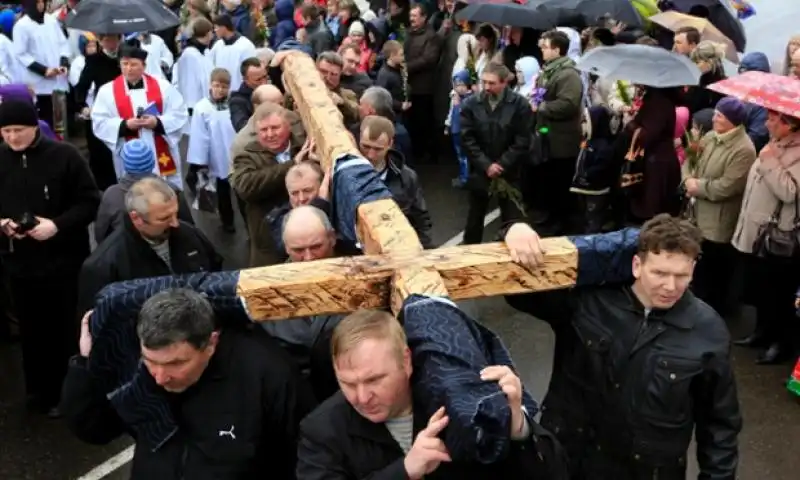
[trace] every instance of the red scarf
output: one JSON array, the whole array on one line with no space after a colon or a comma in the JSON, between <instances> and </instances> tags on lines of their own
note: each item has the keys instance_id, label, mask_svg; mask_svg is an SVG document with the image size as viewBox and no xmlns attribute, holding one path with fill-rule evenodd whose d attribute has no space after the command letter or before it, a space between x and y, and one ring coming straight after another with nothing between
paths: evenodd
<instances>
[{"instance_id":1,"label":"red scarf","mask_svg":"<svg viewBox=\"0 0 800 480\"><path fill-rule=\"evenodd\" d=\"M158 135L154 133L154 138L157 162L160 175L166 177L177 173L177 168L175 160L171 153L169 145L163 135ZM116 106L120 117L124 120L135 118L135 114L131 100L126 91L126 79L121 75L113 81L112 87ZM143 78L148 103L155 103L157 109L159 114L163 114L163 98L158 81L152 76L145 74ZM124 137L126 141L140 137L137 132L133 135Z\"/></svg>"}]
</instances>

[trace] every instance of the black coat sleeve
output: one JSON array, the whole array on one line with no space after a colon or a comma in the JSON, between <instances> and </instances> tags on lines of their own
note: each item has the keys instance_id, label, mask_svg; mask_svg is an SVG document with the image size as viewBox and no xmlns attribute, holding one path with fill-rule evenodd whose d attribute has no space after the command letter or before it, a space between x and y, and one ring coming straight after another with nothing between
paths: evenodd
<instances>
[{"instance_id":1,"label":"black coat sleeve","mask_svg":"<svg viewBox=\"0 0 800 480\"><path fill-rule=\"evenodd\" d=\"M738 461L738 436L742 428L742 421L736 385L730 359L729 352L704 356L707 362L705 372L698 378L697 391L695 395L695 416L696 420L695 435L697 446L697 457L700 473L699 478L711 480L735 480Z\"/></svg>"},{"instance_id":2,"label":"black coat sleeve","mask_svg":"<svg viewBox=\"0 0 800 480\"><path fill-rule=\"evenodd\" d=\"M486 170L490 167L493 162L481 150L478 136L479 122L475 112L476 108L480 107L476 98L474 96L463 102L460 114L461 130L461 139L462 147L467 158L472 167L481 175L486 175Z\"/></svg>"},{"instance_id":3,"label":"black coat sleeve","mask_svg":"<svg viewBox=\"0 0 800 480\"><path fill-rule=\"evenodd\" d=\"M408 218L416 232L422 245L426 249L435 248L431 237L432 225L431 217L424 198L424 194L416 172L410 169L407 169L406 179L409 198L413 199L409 207Z\"/></svg>"},{"instance_id":4,"label":"black coat sleeve","mask_svg":"<svg viewBox=\"0 0 800 480\"><path fill-rule=\"evenodd\" d=\"M208 269L212 272L217 272L222 270L224 259L217 251L211 242L199 228L193 227L193 229L196 233L198 239L203 247L204 253L208 260Z\"/></svg>"},{"instance_id":5,"label":"black coat sleeve","mask_svg":"<svg viewBox=\"0 0 800 480\"><path fill-rule=\"evenodd\" d=\"M86 361L80 357L75 357L71 361L63 386L60 407L69 429L82 441L92 444L100 445L109 443L126 432L125 425L119 417L85 365Z\"/></svg>"},{"instance_id":6,"label":"black coat sleeve","mask_svg":"<svg viewBox=\"0 0 800 480\"><path fill-rule=\"evenodd\" d=\"M68 148L64 149L64 154L69 156L64 188L68 192L66 200L69 206L59 215L55 218L51 219L55 224L60 232L81 228L87 228L96 216L100 202L100 193L88 165L75 147L68 144Z\"/></svg>"},{"instance_id":7,"label":"black coat sleeve","mask_svg":"<svg viewBox=\"0 0 800 480\"><path fill-rule=\"evenodd\" d=\"M236 132L241 131L246 125L251 115L250 112L250 100L237 95L231 98L229 105L231 122Z\"/></svg>"},{"instance_id":8,"label":"black coat sleeve","mask_svg":"<svg viewBox=\"0 0 800 480\"><path fill-rule=\"evenodd\" d=\"M514 113L511 125L513 129L513 140L511 144L501 156L499 162L503 169L510 172L516 167L525 156L530 154L531 131L532 129L534 118L532 111L525 100L520 98L514 104Z\"/></svg>"}]
</instances>

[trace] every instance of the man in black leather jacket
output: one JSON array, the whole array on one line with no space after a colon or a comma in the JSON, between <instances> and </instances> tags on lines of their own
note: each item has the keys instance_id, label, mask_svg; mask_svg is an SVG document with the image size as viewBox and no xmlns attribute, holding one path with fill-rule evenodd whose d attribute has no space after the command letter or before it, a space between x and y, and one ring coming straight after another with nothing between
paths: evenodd
<instances>
[{"instance_id":1,"label":"man in black leather jacket","mask_svg":"<svg viewBox=\"0 0 800 480\"><path fill-rule=\"evenodd\" d=\"M738 460L738 438L742 421L729 354L730 335L720 315L688 290L702 238L698 230L690 223L662 214L645 223L639 235L638 250L632 261L634 283L623 286L578 287L572 290L506 297L510 305L550 323L556 335L554 366L549 389L543 405L541 424L556 435L569 453L573 478L600 480L682 480L686 478L687 451L694 431L701 479L735 480ZM524 223L513 224L504 236L514 259L532 268L543 260L538 235Z\"/></svg>"}]
</instances>

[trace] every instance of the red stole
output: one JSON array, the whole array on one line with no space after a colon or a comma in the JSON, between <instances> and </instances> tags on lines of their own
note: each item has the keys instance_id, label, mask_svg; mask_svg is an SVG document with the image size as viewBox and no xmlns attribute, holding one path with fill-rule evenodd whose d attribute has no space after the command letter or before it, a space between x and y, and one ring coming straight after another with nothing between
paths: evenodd
<instances>
[{"instance_id":1,"label":"red stole","mask_svg":"<svg viewBox=\"0 0 800 480\"><path fill-rule=\"evenodd\" d=\"M171 153L169 145L163 135L154 134L155 152L160 175L166 177L177 173L177 167L174 159ZM124 120L135 118L135 115L131 99L126 92L126 81L123 75L119 75L113 82L112 88L115 102L119 116ZM145 74L143 77L144 84L146 91L146 99L148 104L155 103L157 109L160 114L163 114L163 98L158 81L152 76ZM140 137L137 132L133 135L125 137L126 141Z\"/></svg>"}]
</instances>

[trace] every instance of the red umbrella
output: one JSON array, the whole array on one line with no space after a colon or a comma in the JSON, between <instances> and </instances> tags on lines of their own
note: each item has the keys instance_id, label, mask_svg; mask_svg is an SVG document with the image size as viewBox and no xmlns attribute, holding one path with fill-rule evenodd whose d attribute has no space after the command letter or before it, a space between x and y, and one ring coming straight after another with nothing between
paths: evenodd
<instances>
[{"instance_id":1,"label":"red umbrella","mask_svg":"<svg viewBox=\"0 0 800 480\"><path fill-rule=\"evenodd\" d=\"M708 85L709 89L780 113L794 117L800 118L800 79L756 71L751 71Z\"/></svg>"}]
</instances>

